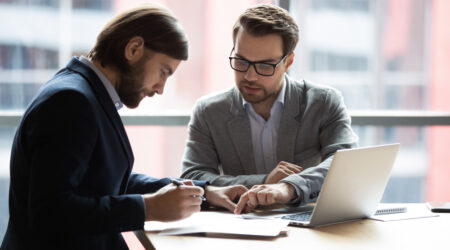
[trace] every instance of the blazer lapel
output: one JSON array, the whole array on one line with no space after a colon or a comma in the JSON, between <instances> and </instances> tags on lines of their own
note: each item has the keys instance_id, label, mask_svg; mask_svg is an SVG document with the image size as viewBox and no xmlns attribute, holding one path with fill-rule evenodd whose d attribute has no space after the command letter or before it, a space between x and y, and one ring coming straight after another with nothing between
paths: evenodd
<instances>
[{"instance_id":1,"label":"blazer lapel","mask_svg":"<svg viewBox=\"0 0 450 250\"><path fill-rule=\"evenodd\" d=\"M116 131L120 138L121 142L130 164L130 166L133 166L134 159L129 141L126 133L121 119L110 97L98 76L97 77L96 73L77 59L73 58L67 67L79 73L84 76L91 87L95 93L97 97L98 102L100 103Z\"/></svg>"},{"instance_id":2,"label":"blazer lapel","mask_svg":"<svg viewBox=\"0 0 450 250\"><path fill-rule=\"evenodd\" d=\"M232 117L228 122L228 129L235 148L240 160L245 174L252 174L256 173L256 168L254 160L254 156L252 143L250 123L247 114L244 109L242 104L242 100L238 91L234 87L233 91L232 102L230 110Z\"/></svg>"},{"instance_id":3,"label":"blazer lapel","mask_svg":"<svg viewBox=\"0 0 450 250\"><path fill-rule=\"evenodd\" d=\"M305 109L301 105L299 100L302 93L298 93L298 91L292 84L290 78L286 75L285 79L286 89L284 105L285 105L283 113L280 120L278 138L277 145L277 160L280 161L294 162L295 146L296 142L298 138L296 138L298 129L300 124L300 112Z\"/></svg>"}]
</instances>

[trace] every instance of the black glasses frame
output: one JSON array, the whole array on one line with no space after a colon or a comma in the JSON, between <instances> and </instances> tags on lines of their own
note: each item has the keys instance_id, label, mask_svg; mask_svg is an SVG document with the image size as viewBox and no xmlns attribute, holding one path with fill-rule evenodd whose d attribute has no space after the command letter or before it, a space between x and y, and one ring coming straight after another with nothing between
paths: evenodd
<instances>
[{"instance_id":1,"label":"black glasses frame","mask_svg":"<svg viewBox=\"0 0 450 250\"><path fill-rule=\"evenodd\" d=\"M234 49L235 48L233 48L230 54L229 61L230 59L230 65L233 70L240 72L247 72L251 65L252 67L252 64L254 68L256 73L262 76L273 76L275 72L276 68L282 61L286 59L287 55L284 55L278 62L274 64L261 62L255 62L251 61L238 57L231 57L232 52L233 54ZM273 71L272 74L263 74L259 72L258 71L256 65L256 64L260 64L273 67ZM236 60L234 59L240 60L246 62L248 66L246 70L240 70L233 67L232 60Z\"/></svg>"}]
</instances>

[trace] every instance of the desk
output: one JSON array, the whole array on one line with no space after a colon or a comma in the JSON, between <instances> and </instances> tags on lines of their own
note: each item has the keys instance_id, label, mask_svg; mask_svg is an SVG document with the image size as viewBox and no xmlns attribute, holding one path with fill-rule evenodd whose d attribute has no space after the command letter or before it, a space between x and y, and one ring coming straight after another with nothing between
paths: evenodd
<instances>
[{"instance_id":1,"label":"desk","mask_svg":"<svg viewBox=\"0 0 450 250\"><path fill-rule=\"evenodd\" d=\"M182 236L161 236L154 233L135 232L138 237L144 245L148 247L148 237L156 249L193 249L197 250L204 249L212 250L225 249L237 250L242 249L248 250L253 249L261 250L274 249L302 249L306 250L323 249L417 249L450 249L450 213L441 213L436 217L384 222L367 219L322 227L312 228L288 227L288 235L272 238L238 237L215 237L198 235ZM425 204L401 204L410 207L415 206L427 210Z\"/></svg>"}]
</instances>

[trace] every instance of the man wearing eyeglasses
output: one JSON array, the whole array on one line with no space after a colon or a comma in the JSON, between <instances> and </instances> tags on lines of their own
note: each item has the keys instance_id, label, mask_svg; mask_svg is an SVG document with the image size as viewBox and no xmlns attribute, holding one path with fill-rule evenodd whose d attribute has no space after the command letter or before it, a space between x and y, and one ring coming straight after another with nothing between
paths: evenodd
<instances>
[{"instance_id":1,"label":"man wearing eyeglasses","mask_svg":"<svg viewBox=\"0 0 450 250\"><path fill-rule=\"evenodd\" d=\"M267 205L275 203L292 204L296 205L310 202L316 199L328 170L333 155L337 150L354 147L357 142L357 137L353 132L350 125L351 121L340 93L333 88L317 85L304 80L298 81L291 78L286 74L294 60L294 50L298 40L298 27L288 12L279 7L271 5L258 5L246 10L239 18L233 28L233 37L234 45L229 58L231 67L234 71L236 86L219 94L202 98L196 103L189 126L189 135L183 161L182 177L209 181L212 185L222 186L242 184L251 189L240 198L234 213L249 212L257 205Z\"/></svg>"}]
</instances>

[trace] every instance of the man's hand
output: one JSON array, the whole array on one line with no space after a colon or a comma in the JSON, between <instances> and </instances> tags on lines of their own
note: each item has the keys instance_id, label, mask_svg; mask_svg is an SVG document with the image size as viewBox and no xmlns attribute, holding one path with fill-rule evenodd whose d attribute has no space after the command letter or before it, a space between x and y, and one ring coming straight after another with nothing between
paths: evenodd
<instances>
[{"instance_id":1,"label":"man's hand","mask_svg":"<svg viewBox=\"0 0 450 250\"><path fill-rule=\"evenodd\" d=\"M209 186L209 184L206 188L205 195L207 200L211 205L223 207L227 209L232 212L234 212L236 208L236 200L243 194L249 190L245 186L241 185L223 187Z\"/></svg>"},{"instance_id":2,"label":"man's hand","mask_svg":"<svg viewBox=\"0 0 450 250\"><path fill-rule=\"evenodd\" d=\"M297 174L301 172L303 168L297 165L283 161L282 161L270 172L265 180L264 184L275 184L286 177L293 174Z\"/></svg>"},{"instance_id":3,"label":"man's hand","mask_svg":"<svg viewBox=\"0 0 450 250\"><path fill-rule=\"evenodd\" d=\"M295 189L291 184L285 183L277 183L279 184L261 185L256 185L252 187L249 191L242 195L238 203L234 212L236 214L246 213L250 212L258 205L269 205L278 203L283 204L288 202L297 197Z\"/></svg>"},{"instance_id":4,"label":"man's hand","mask_svg":"<svg viewBox=\"0 0 450 250\"><path fill-rule=\"evenodd\" d=\"M170 184L158 190L156 193L143 195L145 204L146 214L146 220L171 221L182 219L191 215L192 213L200 211L200 206L202 202L201 196L205 193L201 187L193 186L192 181L184 181L184 186L177 186L173 184Z\"/></svg>"}]
</instances>

